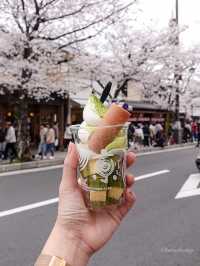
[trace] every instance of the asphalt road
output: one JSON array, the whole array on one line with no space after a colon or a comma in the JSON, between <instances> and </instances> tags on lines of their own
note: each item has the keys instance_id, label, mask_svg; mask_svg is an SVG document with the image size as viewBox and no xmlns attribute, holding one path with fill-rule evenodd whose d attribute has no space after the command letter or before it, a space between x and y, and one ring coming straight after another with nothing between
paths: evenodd
<instances>
[{"instance_id":1,"label":"asphalt road","mask_svg":"<svg viewBox=\"0 0 200 266\"><path fill-rule=\"evenodd\" d=\"M163 170L169 170L170 172L154 176L144 179L137 180L134 188L137 198L137 202L133 210L129 214L122 224L119 230L105 248L103 249L91 259L90 266L100 265L109 266L119 266L123 265L130 266L193 266L200 265L200 196L190 196L186 198L174 199L189 176L194 173L198 173L194 163L197 152L194 148L185 149L154 154L138 157L136 165L129 170L136 176L152 173ZM43 171L4 176L0 175L0 266L29 266L33 265L50 231L56 217L57 203L17 213L9 213L2 216L2 212L8 210L57 197L57 193L61 169L56 169L49 171Z\"/></svg>"}]
</instances>

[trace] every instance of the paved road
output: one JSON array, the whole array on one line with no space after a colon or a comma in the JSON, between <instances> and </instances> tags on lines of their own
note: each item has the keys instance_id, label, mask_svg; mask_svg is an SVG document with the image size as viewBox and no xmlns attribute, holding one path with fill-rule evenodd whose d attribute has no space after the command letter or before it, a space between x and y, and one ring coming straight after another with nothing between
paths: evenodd
<instances>
[{"instance_id":1,"label":"paved road","mask_svg":"<svg viewBox=\"0 0 200 266\"><path fill-rule=\"evenodd\" d=\"M124 265L129 266L193 266L200 265L200 214L199 210L200 202L200 196L196 196L178 199L174 198L190 175L197 172L194 163L197 150L191 148L170 152L158 153L139 157L135 166L129 170L137 176L152 173L163 170L168 170L171 172L154 176L136 181L135 190L137 197L137 203L134 209L129 214L127 218L121 225L120 229L106 247L99 252L90 262L90 266L100 265L109 266L113 265L118 266ZM50 205L9 215L0 218L0 266L31 266L38 254L55 220L57 204ZM46 200L56 197L61 169L53 169L55 170L18 174L19 175L0 176L0 217L3 211Z\"/></svg>"}]
</instances>

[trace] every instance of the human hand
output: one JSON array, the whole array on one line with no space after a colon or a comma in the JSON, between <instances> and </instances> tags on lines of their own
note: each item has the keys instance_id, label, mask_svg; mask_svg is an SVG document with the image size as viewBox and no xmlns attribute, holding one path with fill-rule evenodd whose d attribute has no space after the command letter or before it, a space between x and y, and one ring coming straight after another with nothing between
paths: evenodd
<instances>
[{"instance_id":1,"label":"human hand","mask_svg":"<svg viewBox=\"0 0 200 266\"><path fill-rule=\"evenodd\" d=\"M122 220L133 205L135 201L135 196L130 189L135 179L130 175L126 177L127 188L125 192L125 201L120 206L112 207L109 206L95 211L88 210L85 205L82 193L77 181L77 173L78 157L75 146L74 144L70 143L67 156L64 163L63 175L62 178L59 191L59 200L58 215L55 226L43 250L44 255L45 254L55 255L63 258L73 266L86 265L89 258L93 253L101 248L112 236L120 224ZM129 167L135 161L135 157L133 153L128 153L127 158L127 163Z\"/></svg>"}]
</instances>

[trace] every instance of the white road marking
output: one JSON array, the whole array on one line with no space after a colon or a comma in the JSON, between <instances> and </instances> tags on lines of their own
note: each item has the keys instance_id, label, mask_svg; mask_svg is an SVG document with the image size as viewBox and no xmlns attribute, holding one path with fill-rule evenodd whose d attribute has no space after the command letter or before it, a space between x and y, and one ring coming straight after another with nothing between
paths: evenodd
<instances>
[{"instance_id":1,"label":"white road marking","mask_svg":"<svg viewBox=\"0 0 200 266\"><path fill-rule=\"evenodd\" d=\"M159 171L143 175L139 176L135 178L136 181L149 178L150 177L151 177L164 174L167 173L171 172L169 171L171 170L163 170Z\"/></svg>"},{"instance_id":2,"label":"white road marking","mask_svg":"<svg viewBox=\"0 0 200 266\"><path fill-rule=\"evenodd\" d=\"M186 198L186 197L190 197L198 195L200 195L200 188L198 188L198 187L200 183L200 175L199 173L197 174L191 174L187 180L185 182L175 197L175 199Z\"/></svg>"},{"instance_id":3,"label":"white road marking","mask_svg":"<svg viewBox=\"0 0 200 266\"><path fill-rule=\"evenodd\" d=\"M18 213L19 213L33 209L38 208L44 206L50 205L58 202L58 198L55 198L51 199L44 201L31 204L23 206L17 208L4 211L0 212L0 217L3 217Z\"/></svg>"},{"instance_id":4,"label":"white road marking","mask_svg":"<svg viewBox=\"0 0 200 266\"><path fill-rule=\"evenodd\" d=\"M31 204L23 206L8 210L2 211L0 213L0 218L23 212L37 208L54 204L58 202L58 198L54 198L44 201L38 202ZM134 179L137 181L143 179L149 178L155 176L163 174L168 173L171 171L169 170L161 170L163 171L159 171L151 173L144 175L139 176Z\"/></svg>"}]
</instances>

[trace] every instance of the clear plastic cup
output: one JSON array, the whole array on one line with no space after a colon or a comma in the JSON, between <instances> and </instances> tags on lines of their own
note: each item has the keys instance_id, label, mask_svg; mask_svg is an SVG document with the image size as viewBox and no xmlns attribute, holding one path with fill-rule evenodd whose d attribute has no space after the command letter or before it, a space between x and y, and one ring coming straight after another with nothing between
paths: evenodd
<instances>
[{"instance_id":1,"label":"clear plastic cup","mask_svg":"<svg viewBox=\"0 0 200 266\"><path fill-rule=\"evenodd\" d=\"M126 153L128 146L127 131L129 126L125 125L117 125L98 127L82 125L75 125L70 127L79 156L78 175L78 182L82 189L86 205L88 208L93 209L110 205L120 204L123 200L123 196L126 185L125 177L126 161Z\"/></svg>"}]
</instances>

